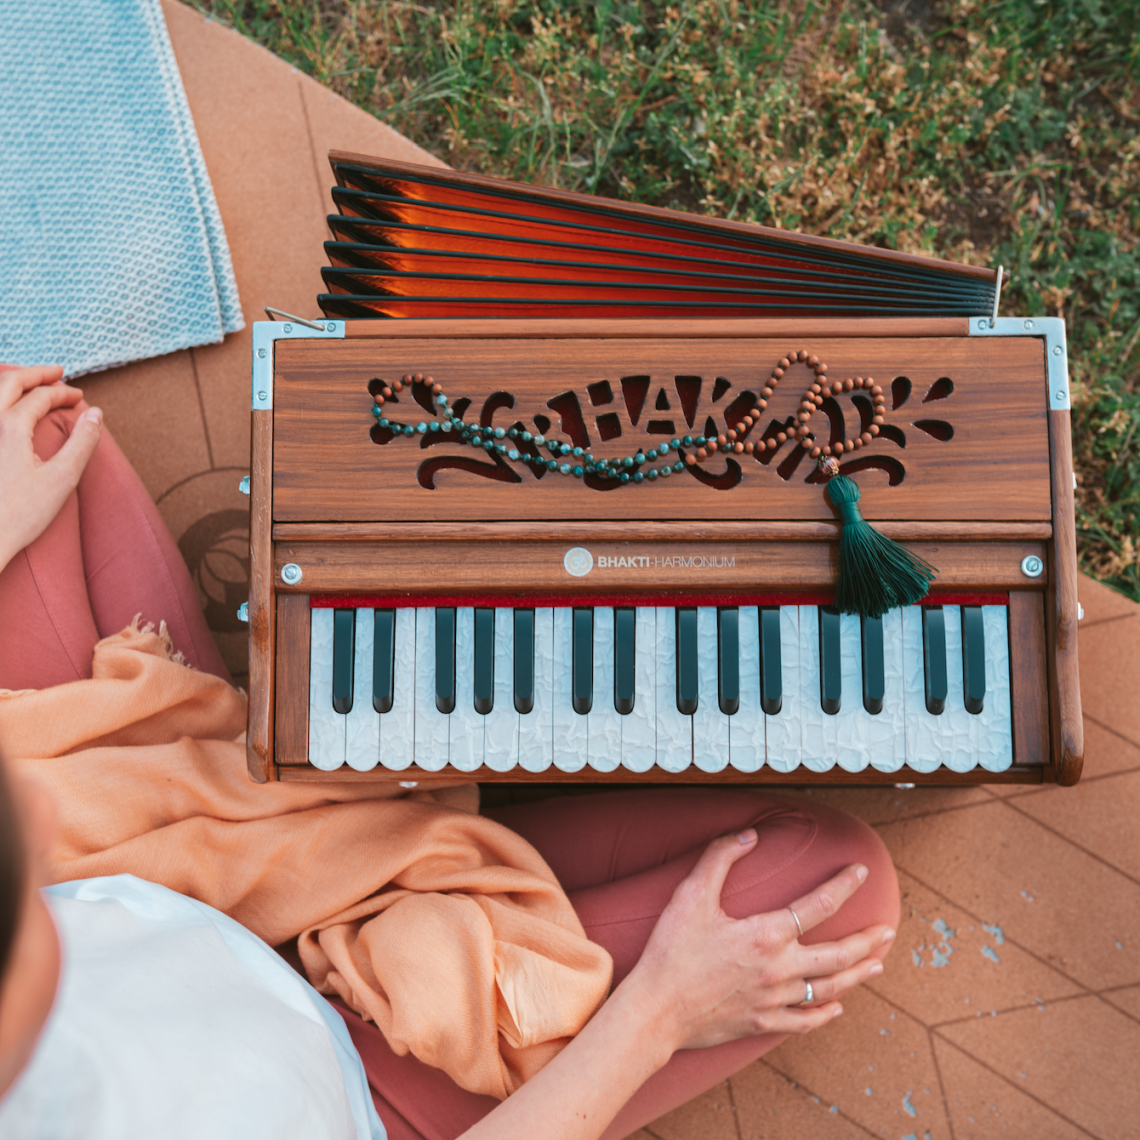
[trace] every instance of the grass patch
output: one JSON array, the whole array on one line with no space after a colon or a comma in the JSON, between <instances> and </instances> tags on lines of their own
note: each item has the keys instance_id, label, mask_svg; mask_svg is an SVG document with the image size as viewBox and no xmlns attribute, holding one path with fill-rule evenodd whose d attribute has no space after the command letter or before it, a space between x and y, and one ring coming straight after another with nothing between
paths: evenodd
<instances>
[{"instance_id":1,"label":"grass patch","mask_svg":"<svg viewBox=\"0 0 1140 1140\"><path fill-rule=\"evenodd\" d=\"M1080 559L1083 569L1140 602L1140 142L1140 6L1133 0L897 0L808 3L749 0L594 0L193 0L201 10L223 19L458 168L992 266L1002 263L1011 277L1003 298L1004 313L1065 316L1071 352Z\"/></svg>"}]
</instances>

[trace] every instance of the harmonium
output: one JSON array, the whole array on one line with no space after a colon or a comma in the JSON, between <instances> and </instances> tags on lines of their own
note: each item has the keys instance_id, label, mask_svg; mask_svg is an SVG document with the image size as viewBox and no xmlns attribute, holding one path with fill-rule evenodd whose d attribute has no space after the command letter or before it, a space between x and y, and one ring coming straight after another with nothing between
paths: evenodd
<instances>
[{"instance_id":1,"label":"harmonium","mask_svg":"<svg viewBox=\"0 0 1140 1140\"><path fill-rule=\"evenodd\" d=\"M525 781L939 784L1078 781L1083 753L1076 642L1078 603L1066 334L1059 318L997 316L1002 272L460 173L334 152L335 191L321 318L258 322L253 329L249 768L254 780ZM886 545L934 575L917 595L883 608L840 605L844 530L856 509ZM829 499L837 468L862 501L840 508Z\"/></svg>"}]
</instances>

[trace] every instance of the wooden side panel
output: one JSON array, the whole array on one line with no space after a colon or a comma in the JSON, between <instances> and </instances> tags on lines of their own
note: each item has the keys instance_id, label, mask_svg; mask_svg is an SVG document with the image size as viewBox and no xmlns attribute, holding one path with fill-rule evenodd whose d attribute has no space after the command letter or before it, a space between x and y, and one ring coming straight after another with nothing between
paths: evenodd
<instances>
[{"instance_id":1,"label":"wooden side panel","mask_svg":"<svg viewBox=\"0 0 1140 1140\"><path fill-rule=\"evenodd\" d=\"M254 410L251 415L250 577L249 612L249 712L247 739L247 764L251 778L259 783L276 778L276 768L273 759L273 719L274 687L273 668L276 626L273 555L271 538L273 435L272 412Z\"/></svg>"},{"instance_id":2,"label":"wooden side panel","mask_svg":"<svg viewBox=\"0 0 1140 1140\"><path fill-rule=\"evenodd\" d=\"M718 454L669 478L627 486L541 471L453 442L453 433L435 432L392 438L386 430L374 435L369 381L419 373L438 380L454 407L463 399L466 420L509 430L512 426L589 446L596 457L618 458L712 428L721 433L753 406L786 351L801 349L829 364L828 379L874 376L889 394L881 435L844 458L841 470L859 477L862 512L868 520L1048 521L1051 514L1048 430L1040 341L1032 338L910 337L736 339L419 340L282 341L276 345L274 519L283 522L445 521L590 519L832 520L834 516L811 460L794 439L758 456ZM800 400L815 376L804 362L788 368L748 440L770 437L800 411ZM872 406L864 395L843 394L813 413L808 425L824 441L856 438ZM385 413L404 425L435 422L422 384L386 403Z\"/></svg>"},{"instance_id":3,"label":"wooden side panel","mask_svg":"<svg viewBox=\"0 0 1140 1140\"><path fill-rule=\"evenodd\" d=\"M308 595L283 595L278 599L277 616L275 739L275 758L278 765L306 764L308 757L308 721L310 642L310 608Z\"/></svg>"},{"instance_id":4,"label":"wooden side panel","mask_svg":"<svg viewBox=\"0 0 1140 1140\"><path fill-rule=\"evenodd\" d=\"M1009 594L1009 626L1011 693L1015 765L1045 765L1051 762L1049 723L1048 672L1046 657L1046 631L1044 598L1041 593L1016 589Z\"/></svg>"},{"instance_id":5,"label":"wooden side panel","mask_svg":"<svg viewBox=\"0 0 1140 1140\"><path fill-rule=\"evenodd\" d=\"M1083 765L1083 726L1080 697L1077 646L1078 615L1076 539L1072 457L1071 420L1069 411L1054 410L1049 413L1051 454L1054 538L1051 544L1050 585L1047 596L1047 628L1052 648L1050 686L1054 756L1057 782L1071 786L1079 780Z\"/></svg>"}]
</instances>

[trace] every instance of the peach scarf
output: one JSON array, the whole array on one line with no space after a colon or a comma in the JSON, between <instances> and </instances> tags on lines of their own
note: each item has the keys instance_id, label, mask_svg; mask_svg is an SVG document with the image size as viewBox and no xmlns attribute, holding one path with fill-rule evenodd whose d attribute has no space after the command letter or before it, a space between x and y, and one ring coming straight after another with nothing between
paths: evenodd
<instances>
[{"instance_id":1,"label":"peach scarf","mask_svg":"<svg viewBox=\"0 0 1140 1140\"><path fill-rule=\"evenodd\" d=\"M503 1098L544 1065L587 1021L606 995L612 974L609 955L588 939L566 896L539 854L514 832L476 814L477 790L472 784L408 793L393 783L253 784L247 776L244 743L245 697L222 681L184 666L164 633L132 627L96 645L92 678L38 691L0 692L0 746L9 764L49 785L60 804L61 824L52 856L54 882L127 872L199 899L228 914L274 946L298 936L299 953L312 984L376 1022L397 1054L411 1053L471 1091Z\"/></svg>"}]
</instances>

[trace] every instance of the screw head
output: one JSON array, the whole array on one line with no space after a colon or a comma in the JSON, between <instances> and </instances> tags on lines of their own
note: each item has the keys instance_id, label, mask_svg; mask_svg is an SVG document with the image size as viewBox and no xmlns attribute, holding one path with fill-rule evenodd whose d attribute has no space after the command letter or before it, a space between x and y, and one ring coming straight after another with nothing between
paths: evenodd
<instances>
[{"instance_id":1,"label":"screw head","mask_svg":"<svg viewBox=\"0 0 1140 1140\"><path fill-rule=\"evenodd\" d=\"M418 781L400 781L398 785L402 788L413 788L418 787Z\"/></svg>"},{"instance_id":2,"label":"screw head","mask_svg":"<svg viewBox=\"0 0 1140 1140\"><path fill-rule=\"evenodd\" d=\"M1027 330L1031 330L1034 326L1033 321L1031 320L1024 320L1024 328Z\"/></svg>"},{"instance_id":3,"label":"screw head","mask_svg":"<svg viewBox=\"0 0 1140 1140\"><path fill-rule=\"evenodd\" d=\"M335 322L329 322L326 327L327 331L331 333L335 331Z\"/></svg>"},{"instance_id":4,"label":"screw head","mask_svg":"<svg viewBox=\"0 0 1140 1140\"><path fill-rule=\"evenodd\" d=\"M292 323L286 322L283 326L283 333L290 334L293 330Z\"/></svg>"},{"instance_id":5,"label":"screw head","mask_svg":"<svg viewBox=\"0 0 1140 1140\"><path fill-rule=\"evenodd\" d=\"M1053 346L1052 353L1053 355L1058 357L1063 354L1063 348L1059 345Z\"/></svg>"},{"instance_id":6,"label":"screw head","mask_svg":"<svg viewBox=\"0 0 1140 1140\"><path fill-rule=\"evenodd\" d=\"M1044 564L1042 559L1035 555L1028 555L1021 561L1021 571L1026 577L1033 578L1040 577L1044 569Z\"/></svg>"},{"instance_id":7,"label":"screw head","mask_svg":"<svg viewBox=\"0 0 1140 1140\"><path fill-rule=\"evenodd\" d=\"M263 390L257 393L257 397L260 402L265 402L267 399L267 392Z\"/></svg>"},{"instance_id":8,"label":"screw head","mask_svg":"<svg viewBox=\"0 0 1140 1140\"><path fill-rule=\"evenodd\" d=\"M1064 402L1066 399L1066 393L1062 390L1058 390L1055 394L1055 399L1059 402Z\"/></svg>"},{"instance_id":9,"label":"screw head","mask_svg":"<svg viewBox=\"0 0 1140 1140\"><path fill-rule=\"evenodd\" d=\"M983 318L979 320L977 326L979 330L983 330L987 329L988 325L988 320Z\"/></svg>"},{"instance_id":10,"label":"screw head","mask_svg":"<svg viewBox=\"0 0 1140 1140\"><path fill-rule=\"evenodd\" d=\"M267 354L266 349L260 347L257 351L257 356L263 360Z\"/></svg>"},{"instance_id":11,"label":"screw head","mask_svg":"<svg viewBox=\"0 0 1140 1140\"><path fill-rule=\"evenodd\" d=\"M282 580L289 585L296 585L302 580L303 574L301 567L294 563L288 563L283 566L281 572Z\"/></svg>"}]
</instances>

